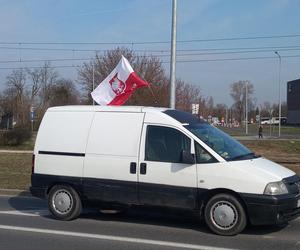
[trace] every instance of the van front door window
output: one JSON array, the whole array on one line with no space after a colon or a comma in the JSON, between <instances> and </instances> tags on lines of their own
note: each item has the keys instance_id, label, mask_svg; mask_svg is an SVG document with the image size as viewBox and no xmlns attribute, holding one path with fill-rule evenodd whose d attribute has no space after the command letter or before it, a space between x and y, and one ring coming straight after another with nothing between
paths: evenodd
<instances>
[{"instance_id":1,"label":"van front door window","mask_svg":"<svg viewBox=\"0 0 300 250\"><path fill-rule=\"evenodd\" d=\"M183 150L190 152L191 144L191 140L181 132L175 129L167 127L157 126L147 126L147 133L145 151L145 160L150 161L170 162L175 163L181 163L181 154Z\"/></svg>"}]
</instances>

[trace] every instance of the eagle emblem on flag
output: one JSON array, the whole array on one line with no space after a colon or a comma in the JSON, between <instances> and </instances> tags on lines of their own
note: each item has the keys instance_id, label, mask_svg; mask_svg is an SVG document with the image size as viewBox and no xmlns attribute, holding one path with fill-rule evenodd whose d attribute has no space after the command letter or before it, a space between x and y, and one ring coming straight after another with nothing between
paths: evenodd
<instances>
[{"instance_id":1,"label":"eagle emblem on flag","mask_svg":"<svg viewBox=\"0 0 300 250\"><path fill-rule=\"evenodd\" d=\"M109 82L113 91L117 94L115 95L119 95L123 93L124 93L124 92L126 88L126 84L117 77L117 73Z\"/></svg>"}]
</instances>

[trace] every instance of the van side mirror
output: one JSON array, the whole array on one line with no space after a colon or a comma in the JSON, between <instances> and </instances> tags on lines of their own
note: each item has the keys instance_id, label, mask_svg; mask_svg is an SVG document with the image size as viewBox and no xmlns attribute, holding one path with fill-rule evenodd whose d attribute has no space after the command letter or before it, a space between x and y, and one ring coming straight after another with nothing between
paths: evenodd
<instances>
[{"instance_id":1,"label":"van side mirror","mask_svg":"<svg viewBox=\"0 0 300 250\"><path fill-rule=\"evenodd\" d=\"M195 164L195 160L193 155L189 152L185 150L182 150L181 153L181 163L193 165L191 164Z\"/></svg>"}]
</instances>

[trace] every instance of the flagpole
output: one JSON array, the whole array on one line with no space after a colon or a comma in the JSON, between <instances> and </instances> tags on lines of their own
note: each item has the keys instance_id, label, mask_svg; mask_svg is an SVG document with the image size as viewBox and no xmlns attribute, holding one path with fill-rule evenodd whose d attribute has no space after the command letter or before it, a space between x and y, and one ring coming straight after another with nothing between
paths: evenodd
<instances>
[{"instance_id":1,"label":"flagpole","mask_svg":"<svg viewBox=\"0 0 300 250\"><path fill-rule=\"evenodd\" d=\"M155 96L151 86L149 82L149 84L148 87L154 99L155 104L157 105L158 101L157 102L156 96Z\"/></svg>"},{"instance_id":2,"label":"flagpole","mask_svg":"<svg viewBox=\"0 0 300 250\"><path fill-rule=\"evenodd\" d=\"M176 78L176 25L177 19L176 21L177 15L177 0L173 0L172 5L172 21L171 48L171 54L170 73L170 108L175 109L175 100L176 88L175 84Z\"/></svg>"}]
</instances>

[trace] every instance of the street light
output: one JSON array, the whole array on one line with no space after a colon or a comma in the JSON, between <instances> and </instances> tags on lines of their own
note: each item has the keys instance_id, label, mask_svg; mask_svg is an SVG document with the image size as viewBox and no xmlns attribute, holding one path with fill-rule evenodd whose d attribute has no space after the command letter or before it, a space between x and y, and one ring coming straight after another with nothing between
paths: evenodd
<instances>
[{"instance_id":1,"label":"street light","mask_svg":"<svg viewBox=\"0 0 300 250\"><path fill-rule=\"evenodd\" d=\"M245 126L246 130L246 135L248 135L248 81L246 81L245 86L245 97L246 95L245 100L245 121L246 119L245 123L246 122Z\"/></svg>"},{"instance_id":2,"label":"street light","mask_svg":"<svg viewBox=\"0 0 300 250\"><path fill-rule=\"evenodd\" d=\"M279 84L278 82L279 88L279 124L278 137L282 136L281 135L281 57L279 53L277 52L279 51L275 51L275 54L278 56L279 60L279 67L278 80Z\"/></svg>"},{"instance_id":3,"label":"street light","mask_svg":"<svg viewBox=\"0 0 300 250\"><path fill-rule=\"evenodd\" d=\"M93 92L95 88L95 64L93 60L92 65L92 87L93 91L92 89ZM93 105L95 105L95 101L93 97Z\"/></svg>"},{"instance_id":4,"label":"street light","mask_svg":"<svg viewBox=\"0 0 300 250\"><path fill-rule=\"evenodd\" d=\"M170 72L170 108L175 109L176 87L176 41L177 21L177 0L173 0L172 5L172 23L171 42L171 53Z\"/></svg>"}]
</instances>

